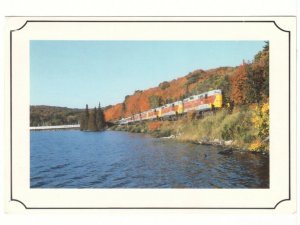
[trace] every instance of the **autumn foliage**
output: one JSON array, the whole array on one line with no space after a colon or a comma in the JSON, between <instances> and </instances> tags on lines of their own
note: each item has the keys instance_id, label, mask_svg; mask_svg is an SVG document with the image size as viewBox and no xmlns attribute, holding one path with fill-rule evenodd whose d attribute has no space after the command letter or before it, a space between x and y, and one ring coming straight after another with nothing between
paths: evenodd
<instances>
[{"instance_id":1,"label":"autumn foliage","mask_svg":"<svg viewBox=\"0 0 300 225\"><path fill-rule=\"evenodd\" d=\"M154 131L158 129L162 126L163 122L161 121L150 121L152 122L147 123L148 129L150 132Z\"/></svg>"},{"instance_id":2,"label":"autumn foliage","mask_svg":"<svg viewBox=\"0 0 300 225\"><path fill-rule=\"evenodd\" d=\"M235 103L240 104L246 103L247 77L247 68L249 66L245 63L244 63L238 67L235 72L231 79L231 83L232 87L231 95L232 99Z\"/></svg>"},{"instance_id":3,"label":"autumn foliage","mask_svg":"<svg viewBox=\"0 0 300 225\"><path fill-rule=\"evenodd\" d=\"M213 79L217 80L221 79L226 75L231 75L234 70L232 67L225 67L206 71L200 70L195 71L183 77L178 78L168 82L162 82L159 86L155 87L142 91L135 91L135 93L126 97L123 102L115 105L105 110L105 118L109 121L117 120L123 117L128 117L133 115L167 103L176 101L181 100L186 97L194 94L218 88L218 84L209 84L209 87L205 87L209 82L204 83L209 79ZM194 75L196 74L202 74L200 75Z\"/></svg>"},{"instance_id":4,"label":"autumn foliage","mask_svg":"<svg viewBox=\"0 0 300 225\"><path fill-rule=\"evenodd\" d=\"M189 96L202 93L210 90L221 89L223 93L224 104L231 102L235 104L240 105L264 102L269 96L269 45L267 41L263 49L255 55L252 62L243 62L239 67L223 67L207 70L196 70L187 74L187 75L171 81L163 81L156 87L150 88L146 90L137 90L131 95L126 96L123 102L115 105L105 110L105 118L109 121L117 120L131 116L165 104L183 99Z\"/></svg>"},{"instance_id":5,"label":"autumn foliage","mask_svg":"<svg viewBox=\"0 0 300 225\"><path fill-rule=\"evenodd\" d=\"M105 117L107 121L112 121L120 118L122 114L122 104L120 103L121 104L117 104L112 107L108 108L104 113L105 113Z\"/></svg>"},{"instance_id":6,"label":"autumn foliage","mask_svg":"<svg viewBox=\"0 0 300 225\"><path fill-rule=\"evenodd\" d=\"M269 134L269 103L264 103L256 106L253 112L252 121L253 124L257 131L256 135L258 138L253 141L249 147L250 151L257 151L263 148L266 149L268 145L267 138L268 140Z\"/></svg>"}]
</instances>

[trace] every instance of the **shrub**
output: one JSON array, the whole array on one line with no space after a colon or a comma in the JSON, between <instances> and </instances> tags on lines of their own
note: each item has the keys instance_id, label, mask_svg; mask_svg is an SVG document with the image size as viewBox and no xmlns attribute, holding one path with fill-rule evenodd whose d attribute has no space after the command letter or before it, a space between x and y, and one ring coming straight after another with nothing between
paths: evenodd
<instances>
[{"instance_id":1,"label":"shrub","mask_svg":"<svg viewBox=\"0 0 300 225\"><path fill-rule=\"evenodd\" d=\"M263 143L259 140L257 139L255 140L250 144L249 149L250 151L257 152L261 151L264 147Z\"/></svg>"},{"instance_id":2,"label":"shrub","mask_svg":"<svg viewBox=\"0 0 300 225\"><path fill-rule=\"evenodd\" d=\"M159 87L163 90L164 90L169 87L170 87L170 83L166 81L165 81L161 83L160 82Z\"/></svg>"},{"instance_id":3,"label":"shrub","mask_svg":"<svg viewBox=\"0 0 300 225\"><path fill-rule=\"evenodd\" d=\"M225 124L222 130L221 135L222 139L225 140L232 140L234 136L234 131L232 127L233 126L231 126L227 124Z\"/></svg>"},{"instance_id":4,"label":"shrub","mask_svg":"<svg viewBox=\"0 0 300 225\"><path fill-rule=\"evenodd\" d=\"M168 130L156 130L151 133L152 135L153 136L157 138L164 137L168 137L172 134L171 130L167 129Z\"/></svg>"},{"instance_id":5,"label":"shrub","mask_svg":"<svg viewBox=\"0 0 300 225\"><path fill-rule=\"evenodd\" d=\"M187 83L185 84L189 85L195 83L201 78L202 78L203 74L203 72L199 71L193 71L195 72L190 73L188 77L187 78Z\"/></svg>"}]
</instances>

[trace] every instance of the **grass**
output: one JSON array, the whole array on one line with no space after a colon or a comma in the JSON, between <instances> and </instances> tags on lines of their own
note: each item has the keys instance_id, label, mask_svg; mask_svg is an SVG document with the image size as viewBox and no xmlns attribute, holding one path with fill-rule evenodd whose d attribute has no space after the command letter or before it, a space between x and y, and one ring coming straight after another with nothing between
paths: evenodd
<instances>
[{"instance_id":1,"label":"grass","mask_svg":"<svg viewBox=\"0 0 300 225\"><path fill-rule=\"evenodd\" d=\"M248 148L248 146L255 138L256 129L251 124L252 113L251 110L243 110L237 109L231 113L229 113L225 110L218 111L214 114L206 116L203 119L190 121L180 121L178 125L179 125L180 129L179 133L182 134L176 139L183 141L191 141L196 142L205 139L211 141L218 140L223 141L227 141L232 140L235 147L244 148Z\"/></svg>"},{"instance_id":2,"label":"grass","mask_svg":"<svg viewBox=\"0 0 300 225\"><path fill-rule=\"evenodd\" d=\"M195 119L194 116L188 115L176 121L150 121L120 126L116 126L112 128L114 130L127 131L135 133L148 133L155 137L167 137L173 135L175 136L177 140L185 142L198 142L202 140L206 140L210 142L219 141L223 142L230 141L232 146L237 148L248 149L250 145L257 142L262 137L258 137L258 127L254 126L252 120L254 112L251 107L236 107L233 112L229 113L226 109L218 111L214 114L205 115L203 119ZM260 149L262 150L268 150L267 149Z\"/></svg>"}]
</instances>

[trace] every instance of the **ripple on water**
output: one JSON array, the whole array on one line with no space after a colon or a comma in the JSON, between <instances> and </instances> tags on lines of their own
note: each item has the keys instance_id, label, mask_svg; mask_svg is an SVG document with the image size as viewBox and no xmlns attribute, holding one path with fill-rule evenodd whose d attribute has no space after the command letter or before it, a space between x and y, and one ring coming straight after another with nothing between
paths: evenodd
<instances>
[{"instance_id":1,"label":"ripple on water","mask_svg":"<svg viewBox=\"0 0 300 225\"><path fill-rule=\"evenodd\" d=\"M40 182L37 182L31 185L31 188L36 188L41 187L47 184L47 182L42 181L38 181Z\"/></svg>"},{"instance_id":2,"label":"ripple on water","mask_svg":"<svg viewBox=\"0 0 300 225\"><path fill-rule=\"evenodd\" d=\"M68 175L64 173L60 173L62 174L56 174L52 177L55 178L62 177Z\"/></svg>"},{"instance_id":3,"label":"ripple on water","mask_svg":"<svg viewBox=\"0 0 300 225\"><path fill-rule=\"evenodd\" d=\"M70 163L67 163L63 164L59 164L49 168L51 169L49 170L54 170L61 169L69 165L70 165Z\"/></svg>"},{"instance_id":4,"label":"ripple on water","mask_svg":"<svg viewBox=\"0 0 300 225\"><path fill-rule=\"evenodd\" d=\"M45 177L39 176L35 176L37 177L31 177L30 181L33 182L37 180L40 180L44 178Z\"/></svg>"},{"instance_id":5,"label":"ripple on water","mask_svg":"<svg viewBox=\"0 0 300 225\"><path fill-rule=\"evenodd\" d=\"M223 156L218 153L220 147L195 145L175 142L168 140L155 139L139 134L131 134L124 132L107 131L103 132L84 132L67 130L69 131L30 132L31 153L30 160L30 172L31 176L30 183L32 188L254 188L269 188L269 156L254 155L242 152L235 153L230 156Z\"/></svg>"},{"instance_id":6,"label":"ripple on water","mask_svg":"<svg viewBox=\"0 0 300 225\"><path fill-rule=\"evenodd\" d=\"M74 177L69 178L72 180L80 180L86 177L84 176L76 176Z\"/></svg>"}]
</instances>

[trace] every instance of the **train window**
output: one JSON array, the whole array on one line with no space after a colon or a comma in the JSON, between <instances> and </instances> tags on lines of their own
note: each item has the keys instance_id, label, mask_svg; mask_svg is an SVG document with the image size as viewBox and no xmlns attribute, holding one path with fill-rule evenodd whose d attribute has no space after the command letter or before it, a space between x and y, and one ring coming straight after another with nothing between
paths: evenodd
<instances>
[{"instance_id":1,"label":"train window","mask_svg":"<svg viewBox=\"0 0 300 225\"><path fill-rule=\"evenodd\" d=\"M205 99L207 99L208 95L206 93L205 95Z\"/></svg>"}]
</instances>

